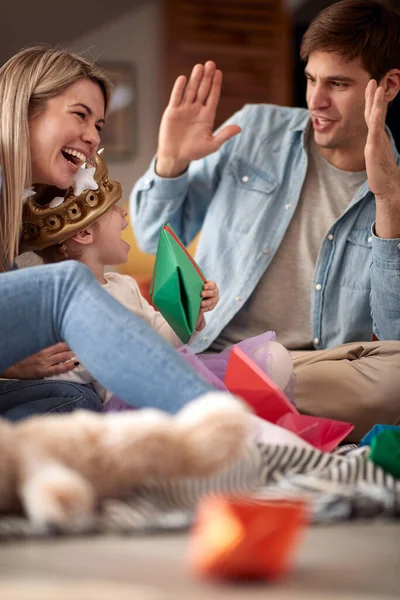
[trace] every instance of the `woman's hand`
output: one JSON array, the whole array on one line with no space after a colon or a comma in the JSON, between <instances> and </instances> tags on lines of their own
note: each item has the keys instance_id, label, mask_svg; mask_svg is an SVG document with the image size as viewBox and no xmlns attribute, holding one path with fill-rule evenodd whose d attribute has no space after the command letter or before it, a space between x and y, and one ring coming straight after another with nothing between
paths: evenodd
<instances>
[{"instance_id":1,"label":"woman's hand","mask_svg":"<svg viewBox=\"0 0 400 600\"><path fill-rule=\"evenodd\" d=\"M192 160L200 159L218 150L222 144L241 131L239 126L234 125L226 126L215 135L213 133L216 112L221 91L222 77L222 72L217 70L214 62L208 61L205 65L197 64L193 69L188 82L185 76L178 77L172 90L169 103L163 115L160 127L156 168L157 173L163 177L175 177L181 174Z\"/></svg>"},{"instance_id":2,"label":"woman's hand","mask_svg":"<svg viewBox=\"0 0 400 600\"><path fill-rule=\"evenodd\" d=\"M204 313L213 310L219 301L219 289L217 285L214 281L210 280L204 284L203 289L201 293L203 299L201 303L199 315L198 320L195 327L196 331L201 331L205 326L205 322Z\"/></svg>"},{"instance_id":3,"label":"woman's hand","mask_svg":"<svg viewBox=\"0 0 400 600\"><path fill-rule=\"evenodd\" d=\"M53 376L69 372L76 368L79 364L78 360L73 360L75 355L63 341L37 353L19 362L15 365L4 372L1 376L8 379L21 379L30 380Z\"/></svg>"}]
</instances>

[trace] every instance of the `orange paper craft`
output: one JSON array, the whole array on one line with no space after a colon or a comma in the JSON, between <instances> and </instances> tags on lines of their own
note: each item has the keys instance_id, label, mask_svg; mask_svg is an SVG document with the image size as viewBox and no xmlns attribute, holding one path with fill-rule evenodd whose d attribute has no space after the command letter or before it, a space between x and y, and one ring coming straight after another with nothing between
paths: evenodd
<instances>
[{"instance_id":1,"label":"orange paper craft","mask_svg":"<svg viewBox=\"0 0 400 600\"><path fill-rule=\"evenodd\" d=\"M284 501L263 503L233 501L222 497L206 497L200 502L196 522L191 534L189 557L189 564L193 573L199 576L226 579L265 579L272 580L282 577L289 570L295 547L301 532L308 523L309 518L307 505L303 501L289 502Z\"/></svg>"}]
</instances>

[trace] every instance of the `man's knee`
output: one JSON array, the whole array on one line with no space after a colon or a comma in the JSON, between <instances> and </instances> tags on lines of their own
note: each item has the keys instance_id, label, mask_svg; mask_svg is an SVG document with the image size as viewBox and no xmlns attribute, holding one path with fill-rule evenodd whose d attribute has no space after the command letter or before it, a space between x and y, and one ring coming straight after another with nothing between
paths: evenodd
<instances>
[{"instance_id":1,"label":"man's knee","mask_svg":"<svg viewBox=\"0 0 400 600\"><path fill-rule=\"evenodd\" d=\"M400 419L400 342L384 342L366 354L362 353L359 358L351 360L324 360L312 362L295 370L296 375L295 398L300 412L351 422L356 426L350 441L358 441L374 424L397 424Z\"/></svg>"},{"instance_id":2,"label":"man's knee","mask_svg":"<svg viewBox=\"0 0 400 600\"><path fill-rule=\"evenodd\" d=\"M378 385L373 386L371 390L371 403L375 405L378 411L382 413L382 416L387 415L387 419L393 419L398 420L400 417L400 353L399 353L397 362L390 361L381 371Z\"/></svg>"}]
</instances>

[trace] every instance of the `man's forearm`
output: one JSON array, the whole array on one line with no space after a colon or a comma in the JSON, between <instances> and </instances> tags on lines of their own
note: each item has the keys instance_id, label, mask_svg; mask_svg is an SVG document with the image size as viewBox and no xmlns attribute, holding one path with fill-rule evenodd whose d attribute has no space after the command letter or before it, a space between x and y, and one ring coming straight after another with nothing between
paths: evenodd
<instances>
[{"instance_id":1,"label":"man's forearm","mask_svg":"<svg viewBox=\"0 0 400 600\"><path fill-rule=\"evenodd\" d=\"M400 340L400 236L396 238L380 237L376 236L376 223L372 231L372 261L370 273L371 277L371 292L370 296L371 304L371 310L374 327L374 332L380 340Z\"/></svg>"},{"instance_id":2,"label":"man's forearm","mask_svg":"<svg viewBox=\"0 0 400 600\"><path fill-rule=\"evenodd\" d=\"M178 177L184 173L187 169L190 164L186 161L182 161L175 159L161 156L157 156L155 167L155 171L160 177L169 178L173 178Z\"/></svg>"},{"instance_id":3,"label":"man's forearm","mask_svg":"<svg viewBox=\"0 0 400 600\"><path fill-rule=\"evenodd\" d=\"M391 189L383 195L375 195L376 205L376 219L375 232L378 237L385 239L395 239L400 238L400 174L390 187Z\"/></svg>"}]
</instances>

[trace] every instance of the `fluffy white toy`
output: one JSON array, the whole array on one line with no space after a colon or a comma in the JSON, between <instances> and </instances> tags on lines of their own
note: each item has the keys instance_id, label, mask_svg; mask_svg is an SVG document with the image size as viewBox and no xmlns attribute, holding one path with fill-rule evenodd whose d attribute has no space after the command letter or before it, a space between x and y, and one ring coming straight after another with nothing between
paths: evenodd
<instances>
[{"instance_id":1,"label":"fluffy white toy","mask_svg":"<svg viewBox=\"0 0 400 600\"><path fill-rule=\"evenodd\" d=\"M153 409L104 414L78 411L72 414L36 417L14 424L0 419L0 512L14 513L23 512L39 527L51 524L79 526L90 520L100 502L107 498L122 498L132 494L135 486L148 483L157 478L172 478L186 476L206 477L226 467L244 452L249 426L247 411L241 402L228 394L219 392L210 392L191 402L174 417Z\"/></svg>"}]
</instances>

